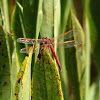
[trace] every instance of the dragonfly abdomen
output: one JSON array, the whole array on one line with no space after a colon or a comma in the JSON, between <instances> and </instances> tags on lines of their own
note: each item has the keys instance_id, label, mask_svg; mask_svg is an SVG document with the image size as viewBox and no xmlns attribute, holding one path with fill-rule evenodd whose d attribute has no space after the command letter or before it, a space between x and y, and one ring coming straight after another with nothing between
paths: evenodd
<instances>
[{"instance_id":1,"label":"dragonfly abdomen","mask_svg":"<svg viewBox=\"0 0 100 100\"><path fill-rule=\"evenodd\" d=\"M61 71L62 71L61 67L60 62L56 54L52 45L50 45L50 48L54 56L54 58L55 58L57 63L60 70Z\"/></svg>"}]
</instances>

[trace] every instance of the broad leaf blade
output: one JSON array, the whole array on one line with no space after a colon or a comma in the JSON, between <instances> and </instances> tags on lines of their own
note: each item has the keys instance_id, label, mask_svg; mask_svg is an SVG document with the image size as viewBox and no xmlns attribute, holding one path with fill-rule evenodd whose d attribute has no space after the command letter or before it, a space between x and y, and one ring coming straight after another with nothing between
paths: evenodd
<instances>
[{"instance_id":1,"label":"broad leaf blade","mask_svg":"<svg viewBox=\"0 0 100 100\"><path fill-rule=\"evenodd\" d=\"M11 55L12 49L11 48L13 48L12 45L12 41L11 37L7 39L10 40L10 44L8 45L9 47L9 49L11 49L11 52L8 52L7 45L7 41L6 43L7 40L5 36L5 34L9 34L7 33L5 33L0 25L0 98L1 100L5 100L10 99L11 91L11 74L10 70L11 66L10 65L11 61L10 63L11 59L10 60L9 55Z\"/></svg>"},{"instance_id":2,"label":"broad leaf blade","mask_svg":"<svg viewBox=\"0 0 100 100\"><path fill-rule=\"evenodd\" d=\"M74 94L74 98L77 100L83 100L84 94L84 73L86 64L85 59L85 55L84 40L84 36L83 31L77 19L72 11L71 10L69 14L68 25L68 30L76 28L79 28L81 31L77 34L74 35L74 39L77 40L83 41L82 42L82 44L77 46L74 48L72 48L66 49L66 68L68 72L69 82L71 84L73 93Z\"/></svg>"},{"instance_id":3,"label":"broad leaf blade","mask_svg":"<svg viewBox=\"0 0 100 100\"><path fill-rule=\"evenodd\" d=\"M61 86L61 82L59 73L57 67L56 67L54 62L52 58L50 56L46 49L42 51L41 51L38 57L38 59L35 65L33 71L34 69L33 74L33 99L36 100L40 100L38 99L45 100L63 100L63 96Z\"/></svg>"},{"instance_id":4,"label":"broad leaf blade","mask_svg":"<svg viewBox=\"0 0 100 100\"><path fill-rule=\"evenodd\" d=\"M20 99L29 100L27 99L31 98L31 62L32 58L33 48L30 48L30 52L29 52L28 56L26 56L22 64L22 66L21 66L19 71L17 77L15 88L15 97L14 95L15 100ZM21 85L21 90L20 87L20 83ZM20 95L21 92L21 97Z\"/></svg>"},{"instance_id":5,"label":"broad leaf blade","mask_svg":"<svg viewBox=\"0 0 100 100\"><path fill-rule=\"evenodd\" d=\"M43 0L42 7L43 17L41 26L40 33L41 37L45 37L52 38L53 37L54 29L54 23L53 21L54 19L53 20L54 14L53 10L54 12L54 6L53 8L54 4L54 0Z\"/></svg>"}]
</instances>

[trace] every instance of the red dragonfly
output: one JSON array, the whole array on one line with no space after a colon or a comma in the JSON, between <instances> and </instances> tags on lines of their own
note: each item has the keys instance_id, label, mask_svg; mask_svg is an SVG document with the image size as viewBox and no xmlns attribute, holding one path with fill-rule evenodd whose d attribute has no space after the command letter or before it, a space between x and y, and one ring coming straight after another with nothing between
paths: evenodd
<instances>
[{"instance_id":1,"label":"red dragonfly","mask_svg":"<svg viewBox=\"0 0 100 100\"><path fill-rule=\"evenodd\" d=\"M30 44L34 45L35 44L38 42L40 43L40 51L41 50L45 49L43 48L45 47L49 47L50 48L57 63L60 70L61 71L62 71L61 67L60 62L54 50L54 46L57 45L57 48L59 46L60 47L65 46L63 47L68 48L81 44L82 42L78 40L71 40L62 42L58 42L59 40L62 41L65 39L71 38L71 37L75 35L73 34L76 34L80 32L80 29L74 28L76 29L73 29L63 34L58 36L51 39L50 39L46 37L41 38L43 39L38 39L24 38L19 38L18 37L17 42L21 43ZM19 51L22 53L28 53L29 49L30 48L23 48ZM33 48L35 48L33 52L39 47L39 46L37 47L37 46ZM57 40L57 42L56 43L53 41Z\"/></svg>"}]
</instances>

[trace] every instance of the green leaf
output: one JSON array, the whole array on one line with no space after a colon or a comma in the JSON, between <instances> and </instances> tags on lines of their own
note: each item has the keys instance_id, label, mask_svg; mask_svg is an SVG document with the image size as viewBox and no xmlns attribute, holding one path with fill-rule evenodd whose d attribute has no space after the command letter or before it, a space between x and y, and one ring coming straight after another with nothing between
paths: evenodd
<instances>
[{"instance_id":1,"label":"green leaf","mask_svg":"<svg viewBox=\"0 0 100 100\"><path fill-rule=\"evenodd\" d=\"M14 37L13 37L15 41L15 45L16 51L18 58L18 62L20 66L23 61L25 56L25 54L21 54L20 51L20 49L25 47L25 45L23 44L17 43L16 40L17 38L22 37L23 37L23 30L22 25L23 27L22 23L23 24L20 19L22 18L21 15L22 17L21 11L18 5L16 5L13 11L12 16L11 23L12 33ZM21 58L21 59L20 60L20 58Z\"/></svg>"},{"instance_id":2,"label":"green leaf","mask_svg":"<svg viewBox=\"0 0 100 100\"><path fill-rule=\"evenodd\" d=\"M23 18L24 24L25 28L24 26L25 30L25 34L27 38L36 38L37 39L39 34L42 20L42 4L43 0L31 0L27 1L29 0L24 0L23 3ZM35 61L35 57L37 57L37 56L36 52L35 55L33 54L34 55L32 61L33 66Z\"/></svg>"},{"instance_id":3,"label":"green leaf","mask_svg":"<svg viewBox=\"0 0 100 100\"><path fill-rule=\"evenodd\" d=\"M39 53L38 58L33 70L33 99L36 100L53 100L51 99L56 100L63 100L63 96L61 86L61 82L59 73L57 67L56 67L54 62L50 55L47 51L46 48L42 51L40 51L40 55Z\"/></svg>"},{"instance_id":4,"label":"green leaf","mask_svg":"<svg viewBox=\"0 0 100 100\"><path fill-rule=\"evenodd\" d=\"M2 26L3 22L2 24L2 19L1 8L1 1L0 3L0 26Z\"/></svg>"},{"instance_id":5,"label":"green leaf","mask_svg":"<svg viewBox=\"0 0 100 100\"><path fill-rule=\"evenodd\" d=\"M33 48L30 48L30 50L28 56L26 56L22 64L18 73L15 87L15 93L14 100L16 100L21 99L19 100L23 99L26 100L30 98L31 98L31 62L32 58Z\"/></svg>"},{"instance_id":6,"label":"green leaf","mask_svg":"<svg viewBox=\"0 0 100 100\"><path fill-rule=\"evenodd\" d=\"M100 89L99 91L99 85L100 85L99 81L95 81L91 86L89 92L89 98L87 99L92 100L100 100L100 91L99 93Z\"/></svg>"},{"instance_id":7,"label":"green leaf","mask_svg":"<svg viewBox=\"0 0 100 100\"><path fill-rule=\"evenodd\" d=\"M96 66L98 70L97 70L99 74L99 78L100 76L100 43L99 45L100 41L99 43L100 39L99 36L100 38L100 33L99 35L100 31L100 13L98 13L98 9L100 9L99 4L100 6L100 1L94 2L92 0L88 3L87 7L87 11L88 10L86 14L87 14L87 17L89 21L89 27L90 33L91 47L94 60ZM86 4L88 2L87 0Z\"/></svg>"},{"instance_id":8,"label":"green leaf","mask_svg":"<svg viewBox=\"0 0 100 100\"><path fill-rule=\"evenodd\" d=\"M91 78L90 75L90 71L91 65L90 67L91 63L90 61L91 57L91 53L90 44L91 46L90 40L90 36L89 23L88 19L87 18L85 19L86 23L86 32L85 30L86 34L86 38L85 45L86 59L86 67L85 71L86 69L85 76L85 97L84 95L85 99L86 100L88 100L90 95L89 94L89 89L90 85L89 87Z\"/></svg>"},{"instance_id":9,"label":"green leaf","mask_svg":"<svg viewBox=\"0 0 100 100\"><path fill-rule=\"evenodd\" d=\"M68 74L69 83L71 84L73 93L74 94L74 98L77 100L83 100L84 94L84 83L85 85L84 80L85 80L84 75L86 63L85 58L85 54L84 39L84 34L81 26L77 19L72 11L72 9L69 14L68 21L68 28L67 28L68 30L76 28L80 29L80 32L77 33L79 34L75 34L74 37L75 40L79 40L83 43L82 44L77 46L74 48L70 48L66 49L66 53L65 51L66 57L66 67Z\"/></svg>"},{"instance_id":10,"label":"green leaf","mask_svg":"<svg viewBox=\"0 0 100 100\"><path fill-rule=\"evenodd\" d=\"M60 32L61 30L60 34L63 34L65 32L66 28L67 20L68 20L68 16L70 9L71 5L70 4L70 0L61 0L61 27L60 25L61 29Z\"/></svg>"},{"instance_id":11,"label":"green leaf","mask_svg":"<svg viewBox=\"0 0 100 100\"><path fill-rule=\"evenodd\" d=\"M38 35L37 30L38 30L39 33L39 29L37 29L37 17L38 13L39 5L39 0L24 0L23 3L23 18L25 29L25 33L26 37L31 38L36 38L36 32ZM41 22L38 23L39 24L41 25Z\"/></svg>"},{"instance_id":12,"label":"green leaf","mask_svg":"<svg viewBox=\"0 0 100 100\"><path fill-rule=\"evenodd\" d=\"M10 73L11 64L10 66L11 61L10 63L11 59L10 60L9 55L12 56L10 55L13 53L9 52L8 53L7 44L6 40L7 41L5 34L9 34L5 32L4 31L3 29L0 25L0 98L1 100L5 100L10 99L11 93L11 71ZM8 39L10 44L8 45L12 52L12 50L11 48L13 48L12 45L12 41L11 37L9 38Z\"/></svg>"},{"instance_id":13,"label":"green leaf","mask_svg":"<svg viewBox=\"0 0 100 100\"><path fill-rule=\"evenodd\" d=\"M53 23L54 17L53 19L54 15L54 11L53 13L54 7L53 8L54 4L54 0L43 0L42 8L43 16L41 27L40 32L41 37L45 37L52 38L54 33L54 21Z\"/></svg>"},{"instance_id":14,"label":"green leaf","mask_svg":"<svg viewBox=\"0 0 100 100\"><path fill-rule=\"evenodd\" d=\"M11 26L12 32L14 36L15 41L16 39L23 36L23 33L21 25L22 25L20 18L22 15L21 11L22 11L19 7L18 3L19 4L18 2L15 6L15 7L12 14L11 22Z\"/></svg>"},{"instance_id":15,"label":"green leaf","mask_svg":"<svg viewBox=\"0 0 100 100\"><path fill-rule=\"evenodd\" d=\"M39 4L37 17L37 22L36 31L37 29L36 34L36 38L38 38L38 35L40 31L42 21L43 15L42 6L43 0L39 0Z\"/></svg>"},{"instance_id":16,"label":"green leaf","mask_svg":"<svg viewBox=\"0 0 100 100\"><path fill-rule=\"evenodd\" d=\"M94 2L91 0L86 0L84 3L85 7L84 5L85 11L84 10L85 17L85 21L86 27L85 25L86 35L86 49L88 57L90 61L87 61L87 62L89 65L89 67L85 67L88 69L86 69L88 76L86 80L86 85L85 100L87 100L91 98L94 99L94 100L98 98L98 100L100 99L100 87L99 89L100 85L97 89L98 89L98 92L95 91L95 89L91 89L94 91L88 90L92 88L89 88L90 82L90 80L93 81L94 79L93 80L94 76L96 78L95 80L98 79L96 77L98 77L99 79L97 80L98 82L99 83L100 81L100 48L99 39L100 35L99 32L100 28L99 30L100 26L99 22L100 20L100 13L98 13L98 9L100 8L99 5L100 5L100 1ZM92 87L96 86L97 85L96 82L93 83L92 81L93 84L92 83ZM95 73L99 73L97 74L92 74L94 75L92 77L89 75L93 75L91 74L90 73L90 72ZM98 93L99 91L99 95L94 96L96 94L94 93ZM91 56L89 52L90 52L91 49L92 58ZM91 91L92 93L92 94L94 97L92 98L91 96ZM91 64L91 68L90 66ZM92 71L93 69L93 72Z\"/></svg>"},{"instance_id":17,"label":"green leaf","mask_svg":"<svg viewBox=\"0 0 100 100\"><path fill-rule=\"evenodd\" d=\"M60 12L61 14L60 9L60 0L55 0L54 3L54 37L55 37L59 34L58 31L59 33L60 23Z\"/></svg>"},{"instance_id":18,"label":"green leaf","mask_svg":"<svg viewBox=\"0 0 100 100\"><path fill-rule=\"evenodd\" d=\"M67 74L65 62L66 62L65 59L65 55L64 48L58 48L59 52L58 50L58 54L57 52L61 65L61 66L63 73L61 73L61 77L62 87L64 98L65 100L69 99L68 89L68 85ZM60 15L60 22L59 35L64 34L66 31L66 26L68 18L69 11L71 6L70 3L73 1L67 0L60 0L60 12L61 10Z\"/></svg>"},{"instance_id":19,"label":"green leaf","mask_svg":"<svg viewBox=\"0 0 100 100\"><path fill-rule=\"evenodd\" d=\"M2 11L4 15L4 21L3 19L4 23L7 23L4 25L4 29L9 33L11 32L10 27L9 12L8 1L6 0L1 0L0 2L2 2L2 10L4 11Z\"/></svg>"}]
</instances>

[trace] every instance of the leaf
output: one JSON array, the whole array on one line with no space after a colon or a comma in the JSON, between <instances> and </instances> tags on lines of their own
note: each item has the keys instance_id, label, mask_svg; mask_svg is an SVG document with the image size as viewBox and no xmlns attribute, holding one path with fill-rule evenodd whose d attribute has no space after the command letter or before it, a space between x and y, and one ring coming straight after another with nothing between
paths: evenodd
<instances>
[{"instance_id":1,"label":"leaf","mask_svg":"<svg viewBox=\"0 0 100 100\"><path fill-rule=\"evenodd\" d=\"M0 25L1 27L3 23L2 22L2 18L1 7L1 1L0 3Z\"/></svg>"},{"instance_id":2,"label":"leaf","mask_svg":"<svg viewBox=\"0 0 100 100\"><path fill-rule=\"evenodd\" d=\"M71 5L70 4L70 0L61 0L61 27L60 25L61 29L60 32L61 30L60 34L63 34L65 32L66 28L67 20L68 20L68 16L70 9Z\"/></svg>"},{"instance_id":3,"label":"leaf","mask_svg":"<svg viewBox=\"0 0 100 100\"><path fill-rule=\"evenodd\" d=\"M91 46L90 40L90 36L89 23L88 19L86 18L85 20L86 24L86 28L85 26L86 30L85 28L86 32L85 30L86 34L85 45L86 59L86 63L85 76L85 97L84 95L85 100L88 100L90 95L89 96L89 91L90 85L89 87L91 78L90 74L91 64L91 49L90 44Z\"/></svg>"},{"instance_id":4,"label":"leaf","mask_svg":"<svg viewBox=\"0 0 100 100\"><path fill-rule=\"evenodd\" d=\"M55 38L58 34L60 26L60 12L61 14L60 9L60 0L55 0L54 3L54 36Z\"/></svg>"},{"instance_id":5,"label":"leaf","mask_svg":"<svg viewBox=\"0 0 100 100\"><path fill-rule=\"evenodd\" d=\"M71 6L71 2L73 1L67 0L60 0L60 9L59 7L60 11L60 16L59 14L60 18L60 24L59 31L59 35L64 34L66 31L66 26L68 18L68 16ZM62 87L64 98L66 100L70 99L69 98L68 87L67 72L65 66L66 68L65 64L66 60L65 59L65 55L64 48L60 48L59 50L58 48L58 54L57 52L60 61L63 72L62 74L61 72L61 79Z\"/></svg>"},{"instance_id":6,"label":"leaf","mask_svg":"<svg viewBox=\"0 0 100 100\"><path fill-rule=\"evenodd\" d=\"M85 10L87 21L88 19L88 24L90 35L91 48L92 52L93 59L95 63L95 65L97 68L97 70L100 76L100 47L99 40L100 42L99 38L100 40L99 36L100 37L99 31L100 33L100 13L98 13L98 9L100 9L99 4L100 6L100 1L95 2L91 1L88 3L88 1L84 3L87 4L85 9L88 9L86 10Z\"/></svg>"},{"instance_id":7,"label":"leaf","mask_svg":"<svg viewBox=\"0 0 100 100\"><path fill-rule=\"evenodd\" d=\"M12 49L10 48L13 48L12 44L12 40L11 37L8 37L9 43L10 52L8 52L7 44L6 40L7 42L6 36L5 38L5 34L9 34L5 32L4 31L3 29L0 25L0 98L1 100L5 100L10 99L11 91L11 74L10 69L11 67L10 62L11 64L11 59L8 57L11 56L12 53Z\"/></svg>"},{"instance_id":8,"label":"leaf","mask_svg":"<svg viewBox=\"0 0 100 100\"><path fill-rule=\"evenodd\" d=\"M37 29L36 34L36 38L37 38L40 31L42 21L43 15L42 6L43 0L39 0L38 12L37 17L37 24L36 31Z\"/></svg>"},{"instance_id":9,"label":"leaf","mask_svg":"<svg viewBox=\"0 0 100 100\"><path fill-rule=\"evenodd\" d=\"M83 100L84 94L84 83L85 85L84 80L85 80L84 75L86 63L85 59L85 55L84 40L84 36L82 28L77 19L72 11L72 9L69 14L68 21L68 28L67 28L68 30L76 28L79 28L80 30L80 31L77 36L77 34L74 35L74 39L77 40L78 40L82 41L82 45L77 46L74 48L72 48L66 49L65 55L66 53L66 67L68 74L69 80L69 84L71 84L73 93L74 94L74 98L77 100Z\"/></svg>"},{"instance_id":10,"label":"leaf","mask_svg":"<svg viewBox=\"0 0 100 100\"><path fill-rule=\"evenodd\" d=\"M18 1L17 4L16 4L12 14L11 23L11 29L14 36L15 41L16 39L23 36L23 33L21 25L22 24L20 20L20 16L22 16L21 10L22 11L19 7L18 3L19 5Z\"/></svg>"},{"instance_id":11,"label":"leaf","mask_svg":"<svg viewBox=\"0 0 100 100\"><path fill-rule=\"evenodd\" d=\"M36 35L37 29L38 31L39 33L39 28L38 30L37 28L37 18L39 6L39 0L24 0L23 3L23 18L25 29L25 34L27 38L36 38ZM41 25L41 22L38 23L39 24ZM38 33L37 34L38 37Z\"/></svg>"},{"instance_id":12,"label":"leaf","mask_svg":"<svg viewBox=\"0 0 100 100\"><path fill-rule=\"evenodd\" d=\"M40 35L41 37L45 37L52 38L53 37L54 29L54 24L53 19L54 21L53 16L54 16L53 12L54 8L53 9L54 4L53 6L54 2L54 0L43 0L42 7L43 17L40 31Z\"/></svg>"},{"instance_id":13,"label":"leaf","mask_svg":"<svg viewBox=\"0 0 100 100\"><path fill-rule=\"evenodd\" d=\"M87 59L88 57L87 62L88 66L86 68L86 75L87 73L86 79L86 83L85 96L85 100L87 100L91 98L95 100L95 99L97 100L98 97L98 100L100 99L100 88L97 88L97 90L92 91L92 94L94 97L91 96L91 92L90 83L92 81L94 87L94 83L96 87L97 84L93 81L95 76L95 80L97 80L99 84L100 78L100 46L99 41L100 33L99 35L100 30L99 32L100 28L99 30L100 26L99 22L100 20L100 14L98 12L99 7L100 9L99 4L100 6L100 1L94 2L92 0L90 1L88 0L84 2L84 5L87 5L83 7L85 7L85 12L84 10L85 16L85 22L86 38L86 47ZM99 91L99 95L94 96L96 92L96 95ZM98 73L99 74L94 74L94 73ZM92 77L90 76L91 75L92 75ZM99 79L96 78L98 77ZM91 55L90 53L91 51ZM92 72L91 74L90 73L91 72ZM93 75L92 74L93 73Z\"/></svg>"},{"instance_id":14,"label":"leaf","mask_svg":"<svg viewBox=\"0 0 100 100\"><path fill-rule=\"evenodd\" d=\"M12 14L11 25L12 33L14 37L13 39L15 40L15 46L18 59L18 62L20 66L23 61L25 56L25 55L20 53L20 49L26 46L24 44L20 44L16 42L17 38L22 37L23 37L23 31L22 24L23 24L20 19L22 18L21 15L22 17L21 11L18 5L16 5L14 9Z\"/></svg>"},{"instance_id":15,"label":"leaf","mask_svg":"<svg viewBox=\"0 0 100 100\"><path fill-rule=\"evenodd\" d=\"M89 92L89 98L87 99L92 100L100 100L100 96L99 87L100 84L99 81L95 81L91 86Z\"/></svg>"},{"instance_id":16,"label":"leaf","mask_svg":"<svg viewBox=\"0 0 100 100\"><path fill-rule=\"evenodd\" d=\"M9 33L11 32L10 28L10 24L9 15L8 2L6 1L2 0L0 1L2 5L1 4L2 8L2 14L4 15L3 18L4 16L3 22L6 23L4 26L5 31ZM0 8L1 8L1 7L0 6Z\"/></svg>"},{"instance_id":17,"label":"leaf","mask_svg":"<svg viewBox=\"0 0 100 100\"><path fill-rule=\"evenodd\" d=\"M27 38L36 38L37 39L39 34L42 20L42 0L24 0L23 3L23 17L25 32L25 34ZM32 64L34 65L35 60L35 56L36 58L37 56L36 52L34 57L33 55Z\"/></svg>"},{"instance_id":18,"label":"leaf","mask_svg":"<svg viewBox=\"0 0 100 100\"><path fill-rule=\"evenodd\" d=\"M22 64L18 73L15 87L15 93L14 100L22 99L26 100L30 98L31 98L31 62L32 58L33 48L30 48L30 50L28 56L26 56ZM20 95L21 93L21 97Z\"/></svg>"},{"instance_id":19,"label":"leaf","mask_svg":"<svg viewBox=\"0 0 100 100\"><path fill-rule=\"evenodd\" d=\"M61 82L59 73L57 67L56 67L54 62L50 55L49 54L45 48L43 51L40 51L40 55L39 53L38 58L33 70L33 99L36 100L53 100L51 99L56 100L63 100L63 96L61 86Z\"/></svg>"}]
</instances>

